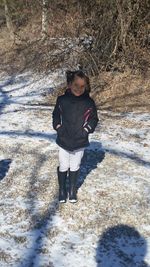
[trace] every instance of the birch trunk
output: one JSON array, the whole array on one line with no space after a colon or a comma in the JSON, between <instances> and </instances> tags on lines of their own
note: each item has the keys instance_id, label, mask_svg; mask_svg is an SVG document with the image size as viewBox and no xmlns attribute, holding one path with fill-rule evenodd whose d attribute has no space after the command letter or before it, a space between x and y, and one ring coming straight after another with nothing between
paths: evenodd
<instances>
[{"instance_id":1,"label":"birch trunk","mask_svg":"<svg viewBox=\"0 0 150 267\"><path fill-rule=\"evenodd\" d=\"M46 38L48 33L48 0L43 0L42 16L42 39Z\"/></svg>"}]
</instances>

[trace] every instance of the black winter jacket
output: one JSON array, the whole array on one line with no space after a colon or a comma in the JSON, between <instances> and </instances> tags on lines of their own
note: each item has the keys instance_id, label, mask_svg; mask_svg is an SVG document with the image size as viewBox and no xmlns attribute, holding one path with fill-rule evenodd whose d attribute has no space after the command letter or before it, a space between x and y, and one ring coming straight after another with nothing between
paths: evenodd
<instances>
[{"instance_id":1,"label":"black winter jacket","mask_svg":"<svg viewBox=\"0 0 150 267\"><path fill-rule=\"evenodd\" d=\"M53 127L57 132L56 143L63 148L70 151L84 147L89 146L89 141L88 137L89 133L93 133L96 127L99 120L97 113L97 109L94 100L90 96L86 89L83 94L79 96L76 96L72 93L70 88L67 88L64 94L57 97L56 104L52 113L52 121ZM61 125L57 130L56 127L59 123Z\"/></svg>"}]
</instances>

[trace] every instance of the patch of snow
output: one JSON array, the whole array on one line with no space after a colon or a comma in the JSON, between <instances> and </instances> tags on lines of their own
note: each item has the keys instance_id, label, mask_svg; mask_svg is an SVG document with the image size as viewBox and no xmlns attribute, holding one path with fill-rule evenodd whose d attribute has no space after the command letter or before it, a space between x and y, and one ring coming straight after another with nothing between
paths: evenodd
<instances>
[{"instance_id":1,"label":"patch of snow","mask_svg":"<svg viewBox=\"0 0 150 267\"><path fill-rule=\"evenodd\" d=\"M56 86L64 81L64 70L57 70L45 76L28 72L12 76L1 75L0 86L0 158L1 168L0 207L1 211L0 222L0 267L27 267L31 266L40 267L46 267L50 266L57 267L73 267L77 265L81 267L138 267L150 265L150 244L149 211L150 189L149 183L150 171L150 134L149 129L150 113L128 112L121 113L109 111L99 111L99 117L104 116L100 131L98 127L95 132L89 135L90 146L85 149L85 158L81 167L80 186L78 192L78 204L67 203L61 206L58 202L58 189L56 167L58 163L58 147L56 143L56 132L52 127L52 114L53 106L45 106L45 94L53 92ZM119 224L124 224L124 236L118 235ZM134 235L130 236L133 231L128 228L132 224L136 230Z\"/></svg>"}]
</instances>

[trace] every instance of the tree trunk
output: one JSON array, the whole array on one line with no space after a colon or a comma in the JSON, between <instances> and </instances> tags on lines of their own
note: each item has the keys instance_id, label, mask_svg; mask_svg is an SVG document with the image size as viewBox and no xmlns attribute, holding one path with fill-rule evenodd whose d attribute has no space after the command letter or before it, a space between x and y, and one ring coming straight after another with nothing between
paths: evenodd
<instances>
[{"instance_id":1,"label":"tree trunk","mask_svg":"<svg viewBox=\"0 0 150 267\"><path fill-rule=\"evenodd\" d=\"M42 39L45 39L47 37L48 31L48 0L43 0L42 16Z\"/></svg>"},{"instance_id":2,"label":"tree trunk","mask_svg":"<svg viewBox=\"0 0 150 267\"><path fill-rule=\"evenodd\" d=\"M3 0L5 9L5 13L6 23L10 36L10 38L14 41L15 38L14 29L11 17L9 10L9 9L8 5L7 0Z\"/></svg>"},{"instance_id":3,"label":"tree trunk","mask_svg":"<svg viewBox=\"0 0 150 267\"><path fill-rule=\"evenodd\" d=\"M125 52L127 46L126 43L126 39L128 31L129 28L133 18L133 12L131 4L131 1L128 1L128 11L125 11L123 7L123 2L120 0L116 0L117 7L120 21L120 27L121 31L120 38L122 46Z\"/></svg>"}]
</instances>

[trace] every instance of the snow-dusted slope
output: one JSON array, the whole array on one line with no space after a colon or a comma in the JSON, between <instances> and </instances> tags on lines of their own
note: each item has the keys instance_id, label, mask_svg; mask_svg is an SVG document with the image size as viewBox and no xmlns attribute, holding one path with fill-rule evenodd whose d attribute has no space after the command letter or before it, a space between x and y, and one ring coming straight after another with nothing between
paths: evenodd
<instances>
[{"instance_id":1,"label":"snow-dusted slope","mask_svg":"<svg viewBox=\"0 0 150 267\"><path fill-rule=\"evenodd\" d=\"M45 76L37 76L30 73L26 73L11 77L2 77L0 81L0 191L0 267L28 267L32 266L39 267L121 267L150 266L150 260L150 146L150 113L116 113L108 111L99 111L100 122L94 133L89 136L90 145L86 150L82 161L80 175L78 183L78 202L74 204L68 203L59 205L58 200L58 188L56 170L58 163L58 148L55 142L56 134L52 127L52 113L53 107L44 105L47 92L51 93L51 88L60 83L64 78L63 73L59 71Z\"/></svg>"}]
</instances>

